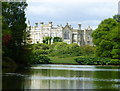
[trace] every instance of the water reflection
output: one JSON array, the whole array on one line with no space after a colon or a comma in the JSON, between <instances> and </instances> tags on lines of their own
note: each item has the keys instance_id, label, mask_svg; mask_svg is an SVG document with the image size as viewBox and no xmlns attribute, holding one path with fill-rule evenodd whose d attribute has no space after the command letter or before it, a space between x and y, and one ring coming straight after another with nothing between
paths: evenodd
<instances>
[{"instance_id":1,"label":"water reflection","mask_svg":"<svg viewBox=\"0 0 120 91\"><path fill-rule=\"evenodd\" d=\"M14 73L9 73L3 74L3 88L12 88L17 89L15 88L28 89L118 89L119 84L120 86L120 82L119 73L120 75L119 67L109 66L110 67L95 66L91 66L85 65L87 66L75 65L35 65L29 68L24 70L25 71ZM10 83L12 82L13 84Z\"/></svg>"}]
</instances>

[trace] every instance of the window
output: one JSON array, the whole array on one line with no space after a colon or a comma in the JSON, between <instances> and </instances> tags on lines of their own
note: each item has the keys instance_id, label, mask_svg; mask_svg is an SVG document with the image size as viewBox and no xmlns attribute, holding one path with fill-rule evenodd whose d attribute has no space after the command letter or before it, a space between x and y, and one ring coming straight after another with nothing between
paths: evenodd
<instances>
[{"instance_id":1,"label":"window","mask_svg":"<svg viewBox=\"0 0 120 91\"><path fill-rule=\"evenodd\" d=\"M88 35L88 39L90 39L90 35Z\"/></svg>"},{"instance_id":2,"label":"window","mask_svg":"<svg viewBox=\"0 0 120 91\"><path fill-rule=\"evenodd\" d=\"M64 35L64 39L67 39L67 33L65 31Z\"/></svg>"},{"instance_id":3,"label":"window","mask_svg":"<svg viewBox=\"0 0 120 91\"><path fill-rule=\"evenodd\" d=\"M87 44L90 44L90 41L87 41Z\"/></svg>"},{"instance_id":4,"label":"window","mask_svg":"<svg viewBox=\"0 0 120 91\"><path fill-rule=\"evenodd\" d=\"M69 32L65 32L64 35L64 39L69 39Z\"/></svg>"}]
</instances>

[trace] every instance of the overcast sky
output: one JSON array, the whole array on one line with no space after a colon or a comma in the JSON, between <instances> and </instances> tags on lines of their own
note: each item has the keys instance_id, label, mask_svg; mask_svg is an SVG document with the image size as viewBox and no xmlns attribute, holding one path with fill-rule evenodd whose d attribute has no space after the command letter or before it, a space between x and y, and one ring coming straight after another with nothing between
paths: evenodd
<instances>
[{"instance_id":1,"label":"overcast sky","mask_svg":"<svg viewBox=\"0 0 120 91\"><path fill-rule=\"evenodd\" d=\"M37 22L42 22L49 23L47 22L52 21L54 26L58 25L62 25L64 26L67 22L72 25L72 26L76 28L78 24L82 24L82 29L87 28L85 27L90 26L95 29L99 24L101 21L107 18L111 18L114 15L118 13L118 1L120 0L27 0L28 6L26 11L26 15L29 20L30 20L32 26L33 25Z\"/></svg>"}]
</instances>

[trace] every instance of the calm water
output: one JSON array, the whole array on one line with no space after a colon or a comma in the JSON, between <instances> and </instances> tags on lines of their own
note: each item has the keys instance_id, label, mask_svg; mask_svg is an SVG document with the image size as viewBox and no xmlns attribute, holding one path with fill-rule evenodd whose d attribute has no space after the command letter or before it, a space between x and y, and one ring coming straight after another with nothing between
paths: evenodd
<instances>
[{"instance_id":1,"label":"calm water","mask_svg":"<svg viewBox=\"0 0 120 91\"><path fill-rule=\"evenodd\" d=\"M8 72L10 73L5 73L2 75L3 83L3 88L12 89L117 89L118 91L120 84L120 67L112 66L98 66L80 65L33 65L33 66L29 68L25 68L22 70L18 70L18 71L14 73Z\"/></svg>"}]
</instances>

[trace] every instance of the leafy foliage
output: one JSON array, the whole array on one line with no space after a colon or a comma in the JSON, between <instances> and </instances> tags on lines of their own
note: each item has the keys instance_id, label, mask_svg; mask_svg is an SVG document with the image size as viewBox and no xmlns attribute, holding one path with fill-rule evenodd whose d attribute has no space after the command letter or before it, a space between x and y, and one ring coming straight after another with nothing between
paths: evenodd
<instances>
[{"instance_id":1,"label":"leafy foliage","mask_svg":"<svg viewBox=\"0 0 120 91\"><path fill-rule=\"evenodd\" d=\"M62 42L62 38L58 37L54 37L53 39L53 43L58 42Z\"/></svg>"},{"instance_id":2,"label":"leafy foliage","mask_svg":"<svg viewBox=\"0 0 120 91\"><path fill-rule=\"evenodd\" d=\"M33 64L45 64L43 63L47 64L45 63L50 63L50 59L46 56L49 52L49 45L42 43L37 43L39 44L35 44L31 45L32 51L32 53L30 55L30 62L28 63Z\"/></svg>"},{"instance_id":3,"label":"leafy foliage","mask_svg":"<svg viewBox=\"0 0 120 91\"><path fill-rule=\"evenodd\" d=\"M96 48L92 46L87 45L79 47L81 48L82 55L93 55L95 52Z\"/></svg>"},{"instance_id":4,"label":"leafy foliage","mask_svg":"<svg viewBox=\"0 0 120 91\"><path fill-rule=\"evenodd\" d=\"M29 59L29 51L30 53L29 47L26 47L27 43L26 42L28 34L25 33L27 33L26 30L26 26L27 26L25 22L26 21L25 14L25 10L27 6L27 3L25 2L2 2L2 38L3 42L2 40L3 47L2 45L3 49L3 57L7 57L6 56L10 58L16 62L16 63L23 64L27 64Z\"/></svg>"},{"instance_id":5,"label":"leafy foliage","mask_svg":"<svg viewBox=\"0 0 120 91\"><path fill-rule=\"evenodd\" d=\"M73 59L80 64L85 65L120 65L120 60L116 59L105 58L97 57L80 57Z\"/></svg>"},{"instance_id":6,"label":"leafy foliage","mask_svg":"<svg viewBox=\"0 0 120 91\"><path fill-rule=\"evenodd\" d=\"M49 55L52 56L76 56L85 55L89 55L94 53L94 47L90 46L92 47L88 46L85 46L81 47L77 44L75 43L69 44L62 42L57 42L53 44L50 46L50 49L51 51Z\"/></svg>"},{"instance_id":7,"label":"leafy foliage","mask_svg":"<svg viewBox=\"0 0 120 91\"><path fill-rule=\"evenodd\" d=\"M42 55L40 53L36 52L37 53L33 53L31 56L31 60L30 63L33 64L45 64L50 63L50 58L46 57L48 56Z\"/></svg>"},{"instance_id":8,"label":"leafy foliage","mask_svg":"<svg viewBox=\"0 0 120 91\"><path fill-rule=\"evenodd\" d=\"M32 45L32 50L33 48L32 52L42 54L42 55L50 53L49 52L49 46L47 44L41 43L36 44Z\"/></svg>"},{"instance_id":9,"label":"leafy foliage","mask_svg":"<svg viewBox=\"0 0 120 91\"><path fill-rule=\"evenodd\" d=\"M50 44L51 44L51 41L52 37L46 37L43 39L43 43Z\"/></svg>"},{"instance_id":10,"label":"leafy foliage","mask_svg":"<svg viewBox=\"0 0 120 91\"><path fill-rule=\"evenodd\" d=\"M105 19L104 22L103 20L96 30L92 33L93 39L93 41L96 46L96 55L100 57L107 57L111 58L120 59L120 54L119 50L120 52L120 47L118 46L120 42L120 36L118 36L118 34L120 30L118 28L118 22L115 20L114 19L110 18L109 19ZM116 19L115 17L117 16L114 16L115 19Z\"/></svg>"}]
</instances>

